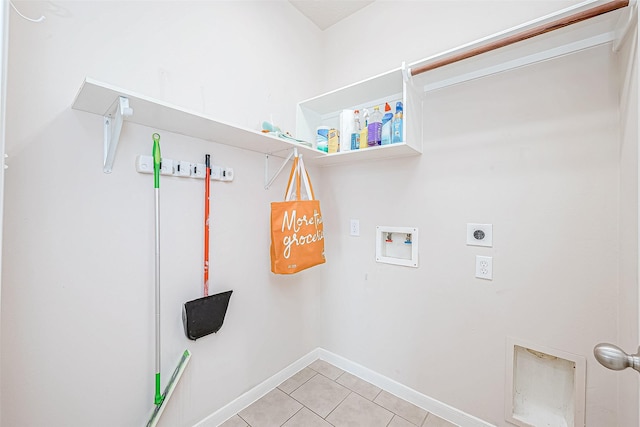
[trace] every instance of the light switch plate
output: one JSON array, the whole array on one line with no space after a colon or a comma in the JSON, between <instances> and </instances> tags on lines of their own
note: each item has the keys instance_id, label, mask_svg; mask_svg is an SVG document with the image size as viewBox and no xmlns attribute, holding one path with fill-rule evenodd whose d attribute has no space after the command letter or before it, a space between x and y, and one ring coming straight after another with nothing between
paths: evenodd
<instances>
[{"instance_id":1,"label":"light switch plate","mask_svg":"<svg viewBox=\"0 0 640 427\"><path fill-rule=\"evenodd\" d=\"M466 245L477 246L492 247L492 224L485 224L467 223L467 238Z\"/></svg>"}]
</instances>

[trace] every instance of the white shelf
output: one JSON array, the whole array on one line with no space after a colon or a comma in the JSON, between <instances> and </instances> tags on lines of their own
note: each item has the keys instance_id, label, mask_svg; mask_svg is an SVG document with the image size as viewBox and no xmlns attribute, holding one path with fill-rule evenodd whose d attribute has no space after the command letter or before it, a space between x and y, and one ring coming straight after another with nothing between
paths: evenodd
<instances>
[{"instance_id":1,"label":"white shelf","mask_svg":"<svg viewBox=\"0 0 640 427\"><path fill-rule=\"evenodd\" d=\"M328 154L324 156L314 159L314 163L323 166L358 162L367 160L382 159L386 159L419 155L420 153L406 143L396 143L388 145L372 147L366 149Z\"/></svg>"},{"instance_id":2,"label":"white shelf","mask_svg":"<svg viewBox=\"0 0 640 427\"><path fill-rule=\"evenodd\" d=\"M374 98L381 98L387 96L391 96L402 93L403 77L401 67L367 79L298 103L300 106L313 111L321 115L329 114L343 109L347 106L354 106L365 105Z\"/></svg>"},{"instance_id":3,"label":"white shelf","mask_svg":"<svg viewBox=\"0 0 640 427\"><path fill-rule=\"evenodd\" d=\"M87 77L79 91L71 108L103 116L109 115L121 96L126 97L129 101L129 106L133 111L132 115L124 117L124 121L138 124L157 129L219 143L281 158L286 158L292 148L297 148L304 157L306 162L311 164L328 165L384 157L392 157L415 154L415 151L407 150L404 144L394 144L390 150L368 149L352 153L348 156L335 156L267 134L229 124L175 105L98 81Z\"/></svg>"},{"instance_id":4,"label":"white shelf","mask_svg":"<svg viewBox=\"0 0 640 427\"><path fill-rule=\"evenodd\" d=\"M366 107L370 112L375 105L384 106L385 101L389 103L394 112L396 101L403 101L403 142L382 146L370 147L365 149L334 153L318 158L315 163L323 165L358 162L366 160L379 159L420 155L422 150L422 103L424 96L422 89L405 83L404 75L406 70L401 67L301 102L297 105L296 128L296 138L313 143L315 139L317 126L329 126L338 129L340 112L344 109L361 110Z\"/></svg>"},{"instance_id":5,"label":"white shelf","mask_svg":"<svg viewBox=\"0 0 640 427\"><path fill-rule=\"evenodd\" d=\"M163 130L265 154L272 154L277 157L286 158L288 153L284 150L296 147L303 154L306 161L312 163L315 158L326 156L326 154L299 144L294 143L260 132L231 125L168 103L87 78L82 85L71 108L103 116L107 116L121 95L129 99L129 107L134 110L132 115L124 118L125 122L131 122L147 126L159 130Z\"/></svg>"}]
</instances>

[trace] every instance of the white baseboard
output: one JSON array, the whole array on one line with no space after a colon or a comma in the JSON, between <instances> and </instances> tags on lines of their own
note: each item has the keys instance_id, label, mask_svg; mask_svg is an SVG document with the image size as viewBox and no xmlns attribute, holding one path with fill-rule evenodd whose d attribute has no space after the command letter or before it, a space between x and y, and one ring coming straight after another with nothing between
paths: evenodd
<instances>
[{"instance_id":1,"label":"white baseboard","mask_svg":"<svg viewBox=\"0 0 640 427\"><path fill-rule=\"evenodd\" d=\"M495 427L494 425L456 409L444 403L429 397L391 379L338 355L321 348L317 348L255 387L194 425L194 427L216 427L268 393L287 379L317 359L321 359L415 405L433 414L462 427Z\"/></svg>"},{"instance_id":2,"label":"white baseboard","mask_svg":"<svg viewBox=\"0 0 640 427\"><path fill-rule=\"evenodd\" d=\"M240 396L231 402L194 425L194 427L217 427L224 422L265 395L270 391L278 386L293 375L319 358L319 348L317 348L285 368Z\"/></svg>"},{"instance_id":3,"label":"white baseboard","mask_svg":"<svg viewBox=\"0 0 640 427\"><path fill-rule=\"evenodd\" d=\"M494 425L452 407L444 403L416 391L406 386L343 357L320 348L316 350L319 358L372 384L423 409L435 415L459 426L464 427L495 427Z\"/></svg>"}]
</instances>

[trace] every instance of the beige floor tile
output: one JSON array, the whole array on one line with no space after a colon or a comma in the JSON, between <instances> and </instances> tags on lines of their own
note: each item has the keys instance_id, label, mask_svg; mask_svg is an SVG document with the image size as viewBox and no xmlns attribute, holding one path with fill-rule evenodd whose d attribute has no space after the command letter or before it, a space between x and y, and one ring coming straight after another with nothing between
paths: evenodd
<instances>
[{"instance_id":1,"label":"beige floor tile","mask_svg":"<svg viewBox=\"0 0 640 427\"><path fill-rule=\"evenodd\" d=\"M392 420L389 424L388 427L416 427L415 425L395 414Z\"/></svg>"},{"instance_id":2,"label":"beige floor tile","mask_svg":"<svg viewBox=\"0 0 640 427\"><path fill-rule=\"evenodd\" d=\"M374 402L398 415L417 426L421 426L424 420L427 415L427 411L393 395L383 390L375 399Z\"/></svg>"},{"instance_id":3,"label":"beige floor tile","mask_svg":"<svg viewBox=\"0 0 640 427\"><path fill-rule=\"evenodd\" d=\"M289 394L295 390L310 379L317 374L317 371L307 367L304 368L278 386L279 389L288 394Z\"/></svg>"},{"instance_id":4,"label":"beige floor tile","mask_svg":"<svg viewBox=\"0 0 640 427\"><path fill-rule=\"evenodd\" d=\"M394 415L387 410L355 393L351 393L326 419L335 427L386 427Z\"/></svg>"},{"instance_id":5,"label":"beige floor tile","mask_svg":"<svg viewBox=\"0 0 640 427\"><path fill-rule=\"evenodd\" d=\"M237 414L252 427L279 427L301 409L302 405L280 390L276 388L260 399L241 411Z\"/></svg>"},{"instance_id":6,"label":"beige floor tile","mask_svg":"<svg viewBox=\"0 0 640 427\"><path fill-rule=\"evenodd\" d=\"M308 366L311 368L325 376L335 381L344 371L332 365L325 361L318 359Z\"/></svg>"},{"instance_id":7,"label":"beige floor tile","mask_svg":"<svg viewBox=\"0 0 640 427\"><path fill-rule=\"evenodd\" d=\"M218 427L248 427L248 424L237 415L236 415L226 421Z\"/></svg>"},{"instance_id":8,"label":"beige floor tile","mask_svg":"<svg viewBox=\"0 0 640 427\"><path fill-rule=\"evenodd\" d=\"M458 427L454 424L430 413L427 417L424 424L423 423L423 427Z\"/></svg>"},{"instance_id":9,"label":"beige floor tile","mask_svg":"<svg viewBox=\"0 0 640 427\"><path fill-rule=\"evenodd\" d=\"M328 379L322 375L316 375L292 393L291 396L298 401L317 414L324 418L341 403L350 392L348 389Z\"/></svg>"},{"instance_id":10,"label":"beige floor tile","mask_svg":"<svg viewBox=\"0 0 640 427\"><path fill-rule=\"evenodd\" d=\"M353 391L359 394L369 400L374 400L376 396L380 393L381 389L347 372L345 372L335 381L341 384Z\"/></svg>"},{"instance_id":11,"label":"beige floor tile","mask_svg":"<svg viewBox=\"0 0 640 427\"><path fill-rule=\"evenodd\" d=\"M295 414L292 418L283 425L283 427L333 427L321 418L316 414L306 408L302 408L299 412Z\"/></svg>"}]
</instances>

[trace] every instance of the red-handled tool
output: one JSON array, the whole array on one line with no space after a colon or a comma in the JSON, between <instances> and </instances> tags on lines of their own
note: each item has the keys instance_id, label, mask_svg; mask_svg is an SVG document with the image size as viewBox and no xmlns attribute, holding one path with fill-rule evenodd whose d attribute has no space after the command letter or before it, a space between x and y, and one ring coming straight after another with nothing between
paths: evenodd
<instances>
[{"instance_id":1,"label":"red-handled tool","mask_svg":"<svg viewBox=\"0 0 640 427\"><path fill-rule=\"evenodd\" d=\"M218 331L222 327L231 295L233 291L228 291L209 296L209 260L210 210L210 182L211 172L210 157L207 153L205 157L205 196L204 219L204 294L202 298L190 301L184 304L183 309L183 324L186 336L190 339L194 340Z\"/></svg>"},{"instance_id":2,"label":"red-handled tool","mask_svg":"<svg viewBox=\"0 0 640 427\"><path fill-rule=\"evenodd\" d=\"M205 195L204 218L204 295L205 297L209 295L209 245L210 223L210 177L211 173L210 160L210 155L206 153L205 158Z\"/></svg>"}]
</instances>

